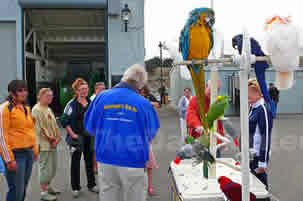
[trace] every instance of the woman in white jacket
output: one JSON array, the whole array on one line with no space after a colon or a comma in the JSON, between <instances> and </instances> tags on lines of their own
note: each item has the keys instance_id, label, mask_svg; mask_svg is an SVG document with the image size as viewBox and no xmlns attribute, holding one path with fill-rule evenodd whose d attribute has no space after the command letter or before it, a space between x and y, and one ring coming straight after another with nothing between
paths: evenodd
<instances>
[{"instance_id":1,"label":"woman in white jacket","mask_svg":"<svg viewBox=\"0 0 303 201\"><path fill-rule=\"evenodd\" d=\"M183 145L185 141L187 125L186 127L186 113L189 102L192 96L191 93L191 89L189 88L185 88L184 91L184 96L181 97L178 104L179 114L180 119L181 137L181 145Z\"/></svg>"}]
</instances>

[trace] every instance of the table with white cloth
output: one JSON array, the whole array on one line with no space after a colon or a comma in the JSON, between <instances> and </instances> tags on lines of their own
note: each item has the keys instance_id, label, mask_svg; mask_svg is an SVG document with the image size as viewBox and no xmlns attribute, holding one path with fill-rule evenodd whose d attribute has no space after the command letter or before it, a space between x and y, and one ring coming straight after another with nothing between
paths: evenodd
<instances>
[{"instance_id":1,"label":"table with white cloth","mask_svg":"<svg viewBox=\"0 0 303 201\"><path fill-rule=\"evenodd\" d=\"M193 160L190 159L182 160L180 164L171 163L168 171L169 179L170 201L223 201L226 199L218 184L217 179L221 176L225 176L229 178L233 181L241 184L241 171L236 169L240 169L240 166L237 166L235 160L231 158L218 158L216 164L216 179L205 179L203 176L203 163L193 166ZM257 177L250 173L250 191L256 195L258 201L264 200L265 198L269 197L269 193L266 189L265 185L260 182Z\"/></svg>"}]
</instances>

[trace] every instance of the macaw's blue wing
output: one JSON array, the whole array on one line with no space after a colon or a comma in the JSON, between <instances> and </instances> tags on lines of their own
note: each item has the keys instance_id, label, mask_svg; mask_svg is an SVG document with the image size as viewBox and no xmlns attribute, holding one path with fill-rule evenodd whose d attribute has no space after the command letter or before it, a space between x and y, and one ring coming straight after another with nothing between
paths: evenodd
<instances>
[{"instance_id":1,"label":"macaw's blue wing","mask_svg":"<svg viewBox=\"0 0 303 201\"><path fill-rule=\"evenodd\" d=\"M182 54L184 60L187 60L189 53L189 26L185 26L181 33L179 40L179 47L180 51Z\"/></svg>"},{"instance_id":2,"label":"macaw's blue wing","mask_svg":"<svg viewBox=\"0 0 303 201\"><path fill-rule=\"evenodd\" d=\"M190 17L187 21L181 33L179 40L179 48L182 54L184 60L188 60L189 54L189 48L190 41L189 37L190 33L190 25L194 24L197 20L198 20L199 16L197 12L194 12L195 10L191 12ZM200 68L200 66L195 66L189 65L191 66L187 66L188 68L192 67L196 73L197 72L198 72ZM197 14L194 14L195 13Z\"/></svg>"},{"instance_id":3,"label":"macaw's blue wing","mask_svg":"<svg viewBox=\"0 0 303 201\"><path fill-rule=\"evenodd\" d=\"M269 66L267 62L268 61L257 61L256 63L251 66L254 67L254 68L257 80L259 84L264 98L266 102L270 105L272 114L274 118L276 115L276 106L273 101L270 97L267 86L265 75L265 71ZM261 47L258 42L253 38L251 38L251 53L255 55L256 56L266 56L262 50ZM239 54L243 53L242 52L243 35L239 33L239 35L234 36L232 40L232 46L239 51Z\"/></svg>"}]
</instances>

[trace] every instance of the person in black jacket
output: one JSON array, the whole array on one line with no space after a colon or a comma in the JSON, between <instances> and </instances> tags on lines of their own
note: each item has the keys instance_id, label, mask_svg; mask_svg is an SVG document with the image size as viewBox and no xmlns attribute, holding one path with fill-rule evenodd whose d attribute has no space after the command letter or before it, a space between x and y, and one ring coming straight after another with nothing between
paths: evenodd
<instances>
[{"instance_id":1,"label":"person in black jacket","mask_svg":"<svg viewBox=\"0 0 303 201\"><path fill-rule=\"evenodd\" d=\"M273 83L270 83L269 86L269 92L271 99L277 103L279 102L279 94L280 94L279 90L275 87Z\"/></svg>"},{"instance_id":2,"label":"person in black jacket","mask_svg":"<svg viewBox=\"0 0 303 201\"><path fill-rule=\"evenodd\" d=\"M271 108L276 110L277 109L277 105L279 101L280 92L279 91L274 85L275 84L271 83L269 85L269 94L271 98L274 102L275 106L275 108Z\"/></svg>"},{"instance_id":3,"label":"person in black jacket","mask_svg":"<svg viewBox=\"0 0 303 201\"><path fill-rule=\"evenodd\" d=\"M156 97L151 94L149 88L146 86L143 87L143 88L139 90L139 93L143 96L150 101L155 108L160 108L161 104L160 101L157 100Z\"/></svg>"},{"instance_id":4,"label":"person in black jacket","mask_svg":"<svg viewBox=\"0 0 303 201\"><path fill-rule=\"evenodd\" d=\"M70 101L66 105L62 119L62 124L68 133L66 137L66 143L70 146L71 158L71 182L72 192L74 197L78 197L81 189L80 182L80 164L82 152L84 156L86 170L87 180L88 184L87 185L89 191L97 193L99 191L95 181L95 178L93 168L93 139L84 128L84 115L87 110L90 103L90 99L88 97L88 85L86 81L81 78L77 78L72 85L75 95L75 97Z\"/></svg>"}]
</instances>

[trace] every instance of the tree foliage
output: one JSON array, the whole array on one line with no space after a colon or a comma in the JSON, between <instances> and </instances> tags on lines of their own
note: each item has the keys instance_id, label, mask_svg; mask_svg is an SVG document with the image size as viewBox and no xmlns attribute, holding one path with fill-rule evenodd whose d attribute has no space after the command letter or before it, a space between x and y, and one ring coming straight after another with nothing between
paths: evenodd
<instances>
[{"instance_id":1,"label":"tree foliage","mask_svg":"<svg viewBox=\"0 0 303 201\"><path fill-rule=\"evenodd\" d=\"M145 62L146 71L149 72L153 71L154 68L161 67L161 59L158 57L153 57L153 58L146 61ZM165 58L164 60L163 58L163 67L166 68L171 68L173 63L173 59L169 58Z\"/></svg>"}]
</instances>

